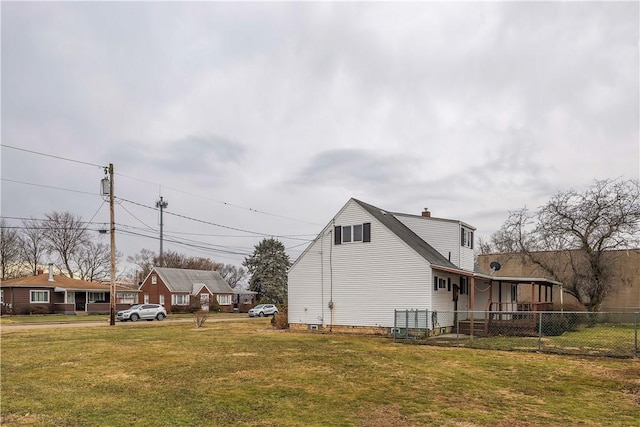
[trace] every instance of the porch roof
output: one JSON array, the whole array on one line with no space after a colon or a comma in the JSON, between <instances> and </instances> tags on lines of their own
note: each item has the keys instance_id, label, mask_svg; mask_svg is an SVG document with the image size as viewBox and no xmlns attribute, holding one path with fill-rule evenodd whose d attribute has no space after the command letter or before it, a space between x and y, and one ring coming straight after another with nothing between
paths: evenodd
<instances>
[{"instance_id":1,"label":"porch roof","mask_svg":"<svg viewBox=\"0 0 640 427\"><path fill-rule=\"evenodd\" d=\"M492 281L497 281L510 283L521 284L535 284L557 286L562 286L562 282L561 282L546 278L530 277L503 276L498 276L482 273L475 272L474 277Z\"/></svg>"}]
</instances>

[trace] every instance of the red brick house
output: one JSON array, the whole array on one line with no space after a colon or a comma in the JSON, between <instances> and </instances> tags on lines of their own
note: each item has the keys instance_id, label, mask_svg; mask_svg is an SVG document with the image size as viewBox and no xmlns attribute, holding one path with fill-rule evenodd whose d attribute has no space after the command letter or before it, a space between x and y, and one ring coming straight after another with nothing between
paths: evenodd
<instances>
[{"instance_id":1,"label":"red brick house","mask_svg":"<svg viewBox=\"0 0 640 427\"><path fill-rule=\"evenodd\" d=\"M238 305L239 295L251 295L255 293L249 291L233 290L217 271L197 270L159 267L154 267L141 284L139 289L143 303L153 303L163 305L168 313L179 311L188 311L190 307L198 306L204 310L210 310L216 300L222 312L232 312L236 309L243 311Z\"/></svg>"}]
</instances>

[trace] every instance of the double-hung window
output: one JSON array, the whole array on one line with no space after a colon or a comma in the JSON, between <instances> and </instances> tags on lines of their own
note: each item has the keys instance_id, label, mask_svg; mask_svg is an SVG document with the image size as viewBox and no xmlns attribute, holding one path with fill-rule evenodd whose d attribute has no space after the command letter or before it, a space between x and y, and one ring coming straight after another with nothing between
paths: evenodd
<instances>
[{"instance_id":1,"label":"double-hung window","mask_svg":"<svg viewBox=\"0 0 640 427\"><path fill-rule=\"evenodd\" d=\"M220 305L230 305L231 303L231 295L227 294L221 294L223 295L218 294L217 296L217 300Z\"/></svg>"},{"instance_id":2,"label":"double-hung window","mask_svg":"<svg viewBox=\"0 0 640 427\"><path fill-rule=\"evenodd\" d=\"M30 293L30 303L49 303L49 291L47 290L31 290Z\"/></svg>"},{"instance_id":3,"label":"double-hung window","mask_svg":"<svg viewBox=\"0 0 640 427\"><path fill-rule=\"evenodd\" d=\"M88 299L90 303L94 303L98 301L106 301L105 294L105 292L89 292L88 295Z\"/></svg>"},{"instance_id":4,"label":"double-hung window","mask_svg":"<svg viewBox=\"0 0 640 427\"><path fill-rule=\"evenodd\" d=\"M188 305L189 303L189 299L190 299L188 294L172 294L172 305Z\"/></svg>"},{"instance_id":5,"label":"double-hung window","mask_svg":"<svg viewBox=\"0 0 640 427\"><path fill-rule=\"evenodd\" d=\"M474 235L473 231L467 229L463 227L461 227L461 246L473 249L473 245Z\"/></svg>"}]
</instances>

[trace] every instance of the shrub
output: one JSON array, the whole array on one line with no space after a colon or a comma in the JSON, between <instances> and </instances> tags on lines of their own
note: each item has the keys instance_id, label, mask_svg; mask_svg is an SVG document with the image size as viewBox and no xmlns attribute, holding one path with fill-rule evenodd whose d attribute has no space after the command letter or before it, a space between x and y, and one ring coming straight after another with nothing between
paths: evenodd
<instances>
[{"instance_id":1,"label":"shrub","mask_svg":"<svg viewBox=\"0 0 640 427\"><path fill-rule=\"evenodd\" d=\"M219 302L218 303L217 299L213 299L213 303L211 304L210 311L215 312L220 312L221 310L221 308Z\"/></svg>"},{"instance_id":2,"label":"shrub","mask_svg":"<svg viewBox=\"0 0 640 427\"><path fill-rule=\"evenodd\" d=\"M201 328L205 323L208 317L209 312L201 310L194 313L194 319L195 327L197 328Z\"/></svg>"},{"instance_id":3,"label":"shrub","mask_svg":"<svg viewBox=\"0 0 640 427\"><path fill-rule=\"evenodd\" d=\"M28 308L28 313L33 315L33 314L37 315L44 314L49 314L50 312L48 306L42 305L33 305Z\"/></svg>"},{"instance_id":4,"label":"shrub","mask_svg":"<svg viewBox=\"0 0 640 427\"><path fill-rule=\"evenodd\" d=\"M564 314L560 313L547 313L541 312L539 314L542 318L537 328L538 332L540 332L540 327L542 330L542 334L546 336L557 336L561 335L569 329L569 322Z\"/></svg>"},{"instance_id":5,"label":"shrub","mask_svg":"<svg viewBox=\"0 0 640 427\"><path fill-rule=\"evenodd\" d=\"M288 318L288 311L287 306L283 306L278 308L278 313L272 317L271 322L272 327L276 329L289 329Z\"/></svg>"},{"instance_id":6,"label":"shrub","mask_svg":"<svg viewBox=\"0 0 640 427\"><path fill-rule=\"evenodd\" d=\"M563 315L566 317L568 324L568 330L576 330L579 325L585 322L586 318L584 314L580 314L587 311L584 306L573 304L566 304L561 308L558 304L557 310L556 310L554 305L554 311L559 311L562 309L563 312L567 312Z\"/></svg>"}]
</instances>

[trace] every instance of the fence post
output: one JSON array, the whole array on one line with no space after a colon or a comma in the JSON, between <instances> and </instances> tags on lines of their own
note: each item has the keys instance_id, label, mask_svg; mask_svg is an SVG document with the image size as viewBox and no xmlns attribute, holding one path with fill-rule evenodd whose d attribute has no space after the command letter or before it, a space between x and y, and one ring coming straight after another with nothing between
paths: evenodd
<instances>
[{"instance_id":1,"label":"fence post","mask_svg":"<svg viewBox=\"0 0 640 427\"><path fill-rule=\"evenodd\" d=\"M394 343L396 342L397 328L397 309L394 309L394 325L392 333L393 333L393 339Z\"/></svg>"},{"instance_id":2,"label":"fence post","mask_svg":"<svg viewBox=\"0 0 640 427\"><path fill-rule=\"evenodd\" d=\"M409 314L409 310L405 310L405 340L408 340L409 336L409 325L408 320Z\"/></svg>"},{"instance_id":3,"label":"fence post","mask_svg":"<svg viewBox=\"0 0 640 427\"><path fill-rule=\"evenodd\" d=\"M640 312L635 312L634 321L635 325L634 326L634 358L638 358L639 357L638 338L638 334L639 320Z\"/></svg>"},{"instance_id":4,"label":"fence post","mask_svg":"<svg viewBox=\"0 0 640 427\"><path fill-rule=\"evenodd\" d=\"M538 312L538 323L539 332L538 336L539 340L538 345L538 352L542 352L542 320L543 312Z\"/></svg>"}]
</instances>

